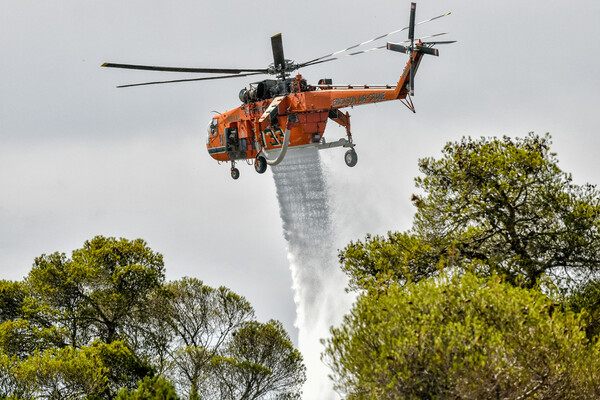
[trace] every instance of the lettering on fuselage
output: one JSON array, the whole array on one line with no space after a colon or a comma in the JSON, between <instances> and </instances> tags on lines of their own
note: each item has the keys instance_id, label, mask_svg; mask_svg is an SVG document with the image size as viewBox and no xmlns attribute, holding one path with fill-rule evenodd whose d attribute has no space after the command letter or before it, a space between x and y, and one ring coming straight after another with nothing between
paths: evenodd
<instances>
[{"instance_id":1,"label":"lettering on fuselage","mask_svg":"<svg viewBox=\"0 0 600 400\"><path fill-rule=\"evenodd\" d=\"M235 115L227 117L227 120L228 122L239 121L240 119L239 115Z\"/></svg>"},{"instance_id":2,"label":"lettering on fuselage","mask_svg":"<svg viewBox=\"0 0 600 400\"><path fill-rule=\"evenodd\" d=\"M265 111L267 107L266 106L264 107L261 105L257 105L253 107L248 106L246 107L242 107L242 109L245 115L257 114L261 114Z\"/></svg>"},{"instance_id":3,"label":"lettering on fuselage","mask_svg":"<svg viewBox=\"0 0 600 400\"><path fill-rule=\"evenodd\" d=\"M261 135L263 147L268 147L270 146L275 147L283 145L284 136L284 132L279 127L275 128L269 127L262 131ZM268 139L268 145L266 144Z\"/></svg>"},{"instance_id":4,"label":"lettering on fuselage","mask_svg":"<svg viewBox=\"0 0 600 400\"><path fill-rule=\"evenodd\" d=\"M337 107L362 104L381 101L385 101L385 92L379 92L375 93L367 94L356 96L350 96L341 98L337 98L333 99L332 104L333 107Z\"/></svg>"}]
</instances>

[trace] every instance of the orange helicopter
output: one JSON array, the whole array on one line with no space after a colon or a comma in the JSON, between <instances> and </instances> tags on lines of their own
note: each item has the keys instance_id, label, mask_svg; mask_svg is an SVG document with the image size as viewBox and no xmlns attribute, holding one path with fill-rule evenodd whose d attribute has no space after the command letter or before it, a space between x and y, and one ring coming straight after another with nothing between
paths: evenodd
<instances>
[{"instance_id":1,"label":"orange helicopter","mask_svg":"<svg viewBox=\"0 0 600 400\"><path fill-rule=\"evenodd\" d=\"M257 173L264 173L268 165L275 166L283 160L289 148L314 146L320 149L339 147L349 148L343 158L349 167L355 166L358 160L351 134L350 115L343 108L392 100L399 100L413 112L414 78L423 55L440 55L433 45L452 43L456 41L424 41L414 38L414 26L449 15L447 13L415 24L416 2L411 4L409 26L335 52L298 64L284 58L281 33L271 37L271 42L274 62L267 69L243 69L164 67L126 64L104 63L103 67L158 71L227 74L218 76L139 83L117 86L118 88L156 84L241 77L263 74L275 75L276 79L268 79L253 83L239 92L241 106L215 116L208 126L207 149L211 157L220 162L231 162L231 178L238 179L240 174L235 164L239 161L253 162ZM291 72L313 65L385 48L394 51L409 54L409 59L396 85L334 85L331 79L321 79L317 85L309 85L300 73L290 78ZM400 43L393 43L347 54L350 50L408 29L408 40ZM324 132L329 118L345 128L347 136L334 142L325 142ZM442 33L427 38L446 34Z\"/></svg>"}]
</instances>

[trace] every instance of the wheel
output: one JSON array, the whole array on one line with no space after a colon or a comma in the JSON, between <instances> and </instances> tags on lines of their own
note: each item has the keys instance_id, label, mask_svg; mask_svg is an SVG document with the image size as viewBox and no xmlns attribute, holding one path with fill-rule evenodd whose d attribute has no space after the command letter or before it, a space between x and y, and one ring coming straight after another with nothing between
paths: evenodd
<instances>
[{"instance_id":1,"label":"wheel","mask_svg":"<svg viewBox=\"0 0 600 400\"><path fill-rule=\"evenodd\" d=\"M259 157L256 157L254 165L257 173L261 174L265 172L267 168L267 163L266 159L262 156L257 156Z\"/></svg>"},{"instance_id":2,"label":"wheel","mask_svg":"<svg viewBox=\"0 0 600 400\"><path fill-rule=\"evenodd\" d=\"M358 159L357 154L354 149L349 149L345 154L344 159L346 164L350 167L354 167L357 163Z\"/></svg>"},{"instance_id":3,"label":"wheel","mask_svg":"<svg viewBox=\"0 0 600 400\"><path fill-rule=\"evenodd\" d=\"M234 180L237 180L239 178L240 174L238 169L236 168L232 168L231 171L231 175Z\"/></svg>"}]
</instances>

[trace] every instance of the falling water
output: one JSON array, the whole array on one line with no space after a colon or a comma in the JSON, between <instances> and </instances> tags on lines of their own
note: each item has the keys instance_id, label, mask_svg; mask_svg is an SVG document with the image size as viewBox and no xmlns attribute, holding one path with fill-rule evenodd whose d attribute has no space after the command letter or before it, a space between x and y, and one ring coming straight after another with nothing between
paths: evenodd
<instances>
[{"instance_id":1,"label":"falling water","mask_svg":"<svg viewBox=\"0 0 600 400\"><path fill-rule=\"evenodd\" d=\"M345 280L337 264L328 194L317 148L307 148L290 150L282 163L272 168L279 202L284 234L287 244L288 257L292 274L297 312L296 326L299 331L299 349L302 353L307 370L307 381L305 385L303 398L309 400L314 399L325 400L338 398L333 389L328 377L329 370L320 360L320 354L323 349L320 339L329 336L329 326L339 323L347 308L344 295Z\"/></svg>"}]
</instances>

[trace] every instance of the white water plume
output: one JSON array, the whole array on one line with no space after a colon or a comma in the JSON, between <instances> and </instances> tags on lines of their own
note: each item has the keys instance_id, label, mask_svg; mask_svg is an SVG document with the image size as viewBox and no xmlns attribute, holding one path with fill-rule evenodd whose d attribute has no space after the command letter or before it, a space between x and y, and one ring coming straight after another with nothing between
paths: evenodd
<instances>
[{"instance_id":1,"label":"white water plume","mask_svg":"<svg viewBox=\"0 0 600 400\"><path fill-rule=\"evenodd\" d=\"M337 263L336 251L327 188L317 148L307 148L290 150L282 163L272 168L278 199L293 281L297 313L296 326L299 331L298 345L307 368L307 380L303 392L303 400L329 400L338 398L328 377L329 369L320 361L320 354L324 348L319 339L329 337L329 326L338 324L348 309L348 301L344 291L346 280Z\"/></svg>"}]
</instances>

